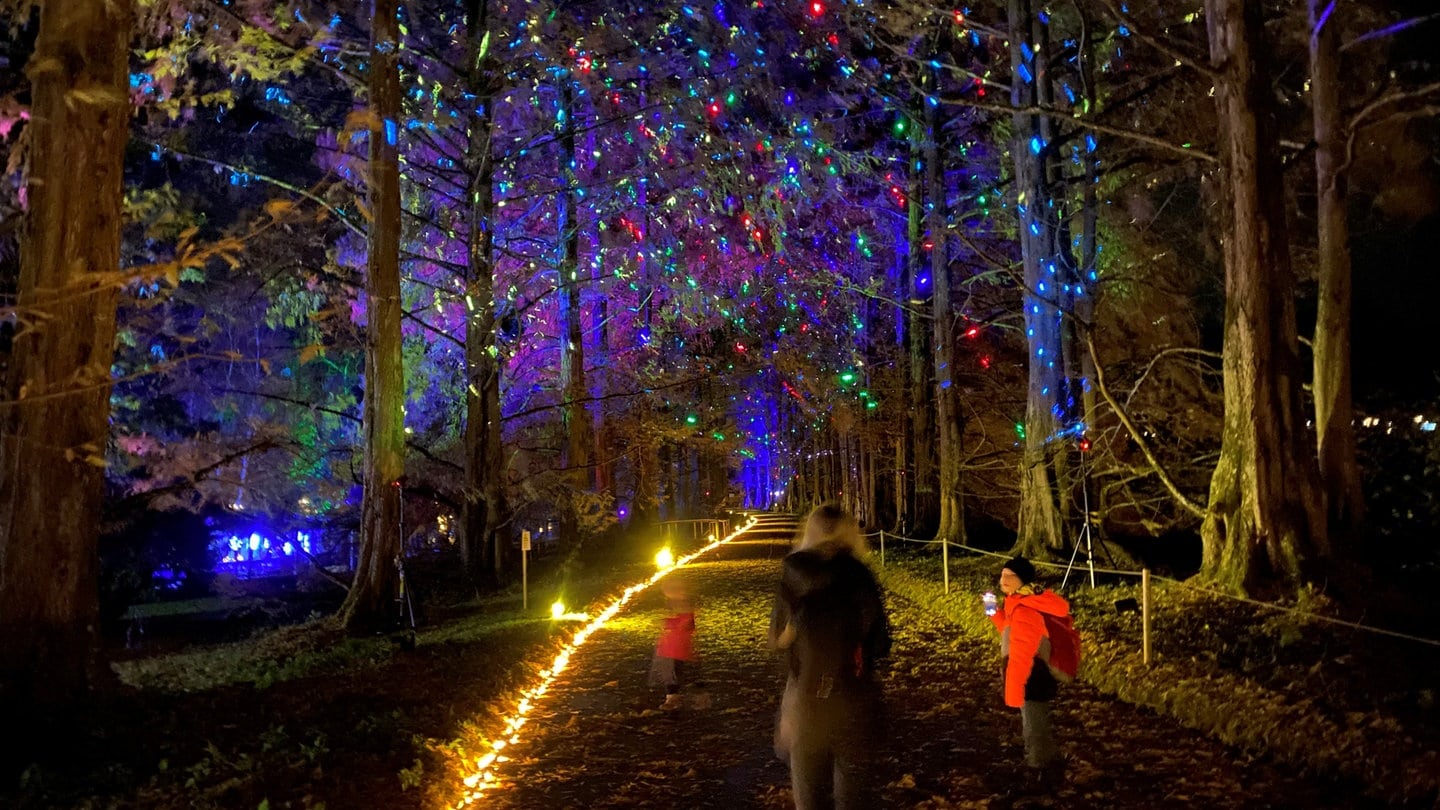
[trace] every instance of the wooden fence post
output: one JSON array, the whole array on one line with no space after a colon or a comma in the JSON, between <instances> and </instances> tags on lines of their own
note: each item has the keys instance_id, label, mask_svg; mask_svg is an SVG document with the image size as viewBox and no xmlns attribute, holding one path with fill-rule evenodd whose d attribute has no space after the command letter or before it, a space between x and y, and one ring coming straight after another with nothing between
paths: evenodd
<instances>
[{"instance_id":1,"label":"wooden fence post","mask_svg":"<svg viewBox=\"0 0 1440 810\"><path fill-rule=\"evenodd\" d=\"M1150 571L1148 567L1142 569L1142 659L1144 664L1148 666L1151 660L1151 641L1150 637L1151 621L1151 592Z\"/></svg>"},{"instance_id":2,"label":"wooden fence post","mask_svg":"<svg viewBox=\"0 0 1440 810\"><path fill-rule=\"evenodd\" d=\"M949 580L949 556L948 552L949 546L948 540L942 540L942 563L944 570L944 591L947 595L950 591Z\"/></svg>"}]
</instances>

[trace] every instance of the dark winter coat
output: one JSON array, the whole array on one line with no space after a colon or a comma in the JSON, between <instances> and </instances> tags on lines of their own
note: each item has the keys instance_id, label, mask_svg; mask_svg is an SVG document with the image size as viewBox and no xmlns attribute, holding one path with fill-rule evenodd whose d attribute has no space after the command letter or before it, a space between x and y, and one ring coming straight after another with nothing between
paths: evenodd
<instances>
[{"instance_id":1,"label":"dark winter coat","mask_svg":"<svg viewBox=\"0 0 1440 810\"><path fill-rule=\"evenodd\" d=\"M880 588L870 569L841 544L823 544L815 548L792 552L784 561L782 578L772 612L770 632L771 642L782 649L787 678L776 748L788 749L795 744L827 747L857 741L869 733L879 716L880 689L874 675L876 661L889 653L891 640Z\"/></svg>"},{"instance_id":2,"label":"dark winter coat","mask_svg":"<svg viewBox=\"0 0 1440 810\"><path fill-rule=\"evenodd\" d=\"M792 552L785 558L781 581L771 616L770 638L787 652L787 673L793 677L808 677L819 671L843 671L849 681L867 680L873 674L875 662L889 653L891 639L879 585L870 569L845 548L837 544L823 544L815 548ZM803 644L779 643L787 635L791 637L802 628L791 624L820 627L820 633ZM842 667L829 665L842 659L848 664Z\"/></svg>"}]
</instances>

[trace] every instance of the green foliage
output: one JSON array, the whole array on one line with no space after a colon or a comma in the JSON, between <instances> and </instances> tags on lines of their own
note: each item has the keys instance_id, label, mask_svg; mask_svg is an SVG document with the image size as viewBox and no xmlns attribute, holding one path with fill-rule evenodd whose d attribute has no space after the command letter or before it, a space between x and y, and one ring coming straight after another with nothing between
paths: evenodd
<instances>
[{"instance_id":1,"label":"green foliage","mask_svg":"<svg viewBox=\"0 0 1440 810\"><path fill-rule=\"evenodd\" d=\"M413 788L417 788L422 785L424 777L424 765L422 761L417 758L411 767L403 769L398 773L400 784L403 790L409 790Z\"/></svg>"},{"instance_id":2,"label":"green foliage","mask_svg":"<svg viewBox=\"0 0 1440 810\"><path fill-rule=\"evenodd\" d=\"M203 223L203 217L173 185L167 182L157 187L126 186L123 205L126 221L141 229L145 240L167 243L177 243L187 230Z\"/></svg>"},{"instance_id":3,"label":"green foliage","mask_svg":"<svg viewBox=\"0 0 1440 810\"><path fill-rule=\"evenodd\" d=\"M291 480L299 485L322 477L328 473L325 450L320 445L320 434L317 415L312 411L307 411L297 415L293 436L298 448L290 465L288 474Z\"/></svg>"},{"instance_id":4,"label":"green foliage","mask_svg":"<svg viewBox=\"0 0 1440 810\"><path fill-rule=\"evenodd\" d=\"M271 329L283 328L300 332L302 341L313 334L314 325L313 317L327 306L330 294L325 289L304 284L300 278L291 280L271 295L264 322Z\"/></svg>"}]
</instances>

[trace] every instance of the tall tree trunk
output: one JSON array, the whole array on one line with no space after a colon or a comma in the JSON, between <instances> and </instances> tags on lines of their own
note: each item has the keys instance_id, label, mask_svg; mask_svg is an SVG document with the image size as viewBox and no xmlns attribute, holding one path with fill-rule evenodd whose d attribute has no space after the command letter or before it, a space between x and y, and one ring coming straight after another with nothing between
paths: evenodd
<instances>
[{"instance_id":1,"label":"tall tree trunk","mask_svg":"<svg viewBox=\"0 0 1440 810\"><path fill-rule=\"evenodd\" d=\"M562 416L565 438L564 466L568 469L570 484L577 496L591 487L591 474L589 469L590 419L584 401L587 395L581 283L579 276L579 204L575 132L575 112L573 78L565 73L559 87L561 122L560 145L564 188L559 198L558 237L562 246L558 270L560 290L561 324L560 382L563 402ZM577 539L578 519L574 504L567 512L569 540Z\"/></svg>"},{"instance_id":2,"label":"tall tree trunk","mask_svg":"<svg viewBox=\"0 0 1440 810\"><path fill-rule=\"evenodd\" d=\"M100 673L95 633L98 621L97 548L102 501L119 270L123 154L128 132L127 63L133 12L130 0L49 0L42 8L37 43L27 69L31 83L30 160L17 306L21 326L14 339L0 415L0 678L0 708L69 702L83 695Z\"/></svg>"},{"instance_id":3,"label":"tall tree trunk","mask_svg":"<svg viewBox=\"0 0 1440 810\"><path fill-rule=\"evenodd\" d=\"M1058 427L1053 407L1059 395L1059 373L1056 368L1059 352L1059 313L1052 301L1056 258L1052 253L1052 227L1045 209L1049 194L1045 181L1044 157L1048 127L1040 116L1017 111L1012 117L1013 140L1010 146L1014 163L1018 221L1026 291L1023 300L1028 353L1028 377L1016 550L1031 556L1042 556L1063 545L1061 523L1052 480L1049 441ZM1048 79L1043 57L1037 57L1028 46L1034 18L1028 0L1009 0L1010 52L1012 67L1012 104L1017 110L1039 103L1039 89Z\"/></svg>"},{"instance_id":4,"label":"tall tree trunk","mask_svg":"<svg viewBox=\"0 0 1440 810\"><path fill-rule=\"evenodd\" d=\"M470 43L467 79L474 100L468 121L467 160L469 213L467 255L465 352L467 369L466 418L464 437L466 485L462 519L462 557L468 575L477 580L503 581L507 548L498 529L507 519L504 485L506 463L501 431L500 388L500 360L496 324L497 311L494 290L492 224L495 207L492 104L495 91L489 49L489 0L468 0L466 9Z\"/></svg>"},{"instance_id":5,"label":"tall tree trunk","mask_svg":"<svg viewBox=\"0 0 1440 810\"><path fill-rule=\"evenodd\" d=\"M1088 131L1083 139L1084 150L1079 159L1083 170L1081 200L1082 232L1074 293L1074 320L1088 329L1092 323L1098 286L1098 230L1100 166L1097 154L1099 135ZM1094 68L1096 47L1091 24L1087 21L1084 36L1078 45L1083 96L1095 110L1100 103ZM1083 419L1088 431L1095 423L1097 402L1093 382L1096 378L1095 359L1089 351L1085 340L1076 340L1081 360L1082 388L1081 392ZM1078 144L1072 148L1080 149Z\"/></svg>"},{"instance_id":6,"label":"tall tree trunk","mask_svg":"<svg viewBox=\"0 0 1440 810\"><path fill-rule=\"evenodd\" d=\"M640 236L637 246L637 279L641 285L637 292L640 308L639 341L641 349L652 347L654 338L656 281L649 199L648 154L642 147L638 152L638 179L635 185L635 209ZM631 525L643 526L659 521L659 456L660 442L654 439L652 430L638 431L644 439L632 447L628 460L635 473L635 496L631 506ZM658 424L668 419L646 398L644 410L634 416L639 420L652 424ZM641 78L637 103L639 109L646 109L648 102L648 78Z\"/></svg>"},{"instance_id":7,"label":"tall tree trunk","mask_svg":"<svg viewBox=\"0 0 1440 810\"><path fill-rule=\"evenodd\" d=\"M398 67L399 30L396 0L373 0L370 101L374 114L369 134L369 206L372 216L368 235L366 380L363 406L364 476L360 555L354 581L340 612L345 626L355 631L387 625L397 589L397 559L403 553L400 520L405 448L403 426L404 379L402 362L399 251L401 223L398 153L400 122L400 97Z\"/></svg>"},{"instance_id":8,"label":"tall tree trunk","mask_svg":"<svg viewBox=\"0 0 1440 810\"><path fill-rule=\"evenodd\" d=\"M900 368L899 401L900 427L894 438L894 485L895 519L892 525L892 532L904 534L910 530L914 479L911 461L913 423L910 416L913 411L913 392L909 384L908 308L905 303L909 299L913 265L910 256L910 216L907 221L898 224L894 242L897 283L894 292L897 304L895 308L895 350L899 357L898 364Z\"/></svg>"},{"instance_id":9,"label":"tall tree trunk","mask_svg":"<svg viewBox=\"0 0 1440 810\"><path fill-rule=\"evenodd\" d=\"M593 443L591 454L594 465L594 490L603 493L614 493L615 467L611 442L611 431L608 427L604 396L608 385L610 357L609 334L609 301L602 284L603 270L600 259L601 234L599 228L599 216L591 218L587 234L594 260L588 274L592 288L592 310L593 352L590 362L592 369L588 381L588 389L592 398L590 436ZM594 180L595 164L593 156L599 153L595 128L588 128L583 152L586 168L585 178L588 183ZM592 103L587 112L592 116L597 115ZM576 160L581 159L581 153L576 153Z\"/></svg>"},{"instance_id":10,"label":"tall tree trunk","mask_svg":"<svg viewBox=\"0 0 1440 810\"><path fill-rule=\"evenodd\" d=\"M951 281L949 272L945 181L939 142L941 131L937 105L925 104L925 156L927 221L930 245L930 270L932 282L932 335L934 363L934 393L939 464L936 490L939 508L939 524L937 538L953 541L960 535L963 516L960 511L961 469L961 430L958 387L956 378ZM934 85L930 91L939 94L937 70L930 78Z\"/></svg>"},{"instance_id":11,"label":"tall tree trunk","mask_svg":"<svg viewBox=\"0 0 1440 810\"><path fill-rule=\"evenodd\" d=\"M1318 309L1313 341L1313 390L1320 473L1326 497L1329 531L1341 536L1353 536L1363 515L1364 507L1352 421L1351 355L1350 351L1352 274L1347 215L1347 182L1342 169L1347 133L1340 98L1339 79L1340 59L1337 21L1326 18L1327 3L1322 0L1309 0L1311 89L1316 158L1318 255Z\"/></svg>"},{"instance_id":12,"label":"tall tree trunk","mask_svg":"<svg viewBox=\"0 0 1440 810\"><path fill-rule=\"evenodd\" d=\"M907 331L909 341L911 466L910 473L913 496L910 531L932 532L938 524L938 504L936 488L934 413L930 386L931 368L931 333L925 327L920 308L933 289L933 279L926 270L923 244L924 214L923 210L924 178L919 167L925 155L919 118L910 118L911 160L908 191L908 262L910 281L909 297L911 306Z\"/></svg>"},{"instance_id":13,"label":"tall tree trunk","mask_svg":"<svg viewBox=\"0 0 1440 810\"><path fill-rule=\"evenodd\" d=\"M1264 53L1260 6L1240 0L1205 0L1211 63L1218 72L1216 90L1225 206L1230 218L1225 235L1226 290L1223 371L1225 417L1220 459L1212 477L1208 513L1202 524L1203 553L1202 576L1228 589L1245 592L1276 586L1291 588L1308 578L1313 563L1328 551L1318 470L1303 430L1292 272L1286 239L1283 189L1273 131L1263 112L1271 106L1269 74L1257 65Z\"/></svg>"},{"instance_id":14,"label":"tall tree trunk","mask_svg":"<svg viewBox=\"0 0 1440 810\"><path fill-rule=\"evenodd\" d=\"M592 406L591 434L593 439L594 483L597 492L614 492L614 478L615 468L611 443L611 431L607 424L605 409L602 402L607 389L609 354L608 298L602 292L594 301L594 327L595 336L593 368L590 382L593 387L592 396L596 401Z\"/></svg>"}]
</instances>

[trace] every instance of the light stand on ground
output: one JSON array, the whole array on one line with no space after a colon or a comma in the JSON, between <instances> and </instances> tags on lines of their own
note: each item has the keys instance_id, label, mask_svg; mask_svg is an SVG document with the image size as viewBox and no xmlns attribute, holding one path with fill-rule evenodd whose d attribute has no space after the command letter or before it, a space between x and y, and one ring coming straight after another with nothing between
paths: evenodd
<instances>
[{"instance_id":1,"label":"light stand on ground","mask_svg":"<svg viewBox=\"0 0 1440 810\"><path fill-rule=\"evenodd\" d=\"M1086 458L1091 446L1090 439L1082 436L1079 442L1083 524L1075 544L1060 588L1065 587L1076 560L1082 541L1086 550L1090 584L1093 589L1096 585L1093 546L1093 541L1088 498L1088 472Z\"/></svg>"},{"instance_id":2,"label":"light stand on ground","mask_svg":"<svg viewBox=\"0 0 1440 810\"><path fill-rule=\"evenodd\" d=\"M416 647L416 631L417 623L409 586L404 565L405 541L403 517L403 491L400 480L392 483L400 491L398 509L398 528L400 540L400 549L394 559L397 575L397 591L396 598L398 623L401 633L399 644L403 649L412 650Z\"/></svg>"}]
</instances>

